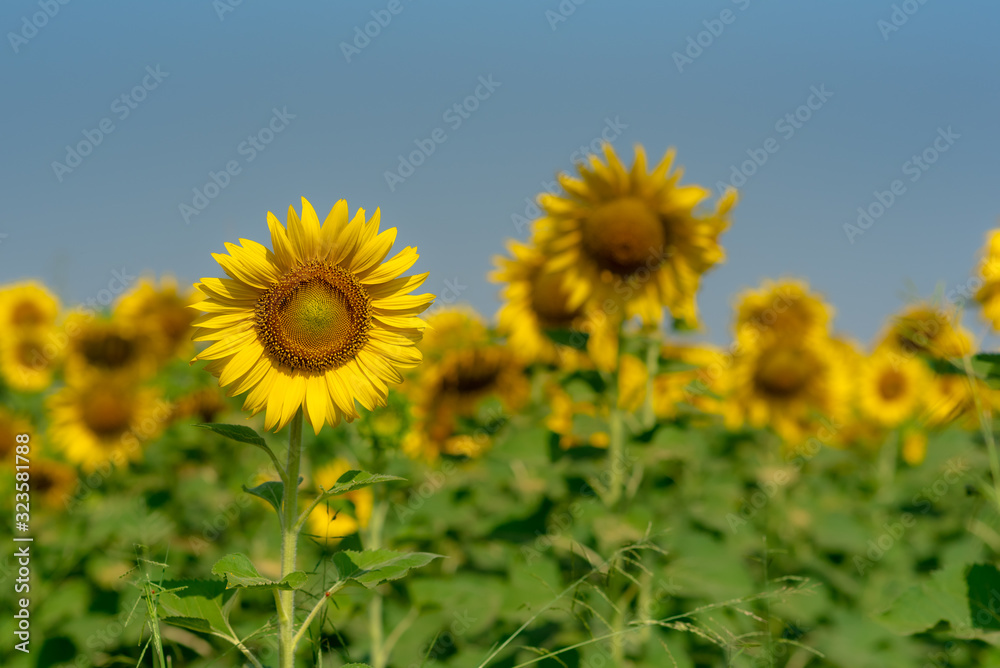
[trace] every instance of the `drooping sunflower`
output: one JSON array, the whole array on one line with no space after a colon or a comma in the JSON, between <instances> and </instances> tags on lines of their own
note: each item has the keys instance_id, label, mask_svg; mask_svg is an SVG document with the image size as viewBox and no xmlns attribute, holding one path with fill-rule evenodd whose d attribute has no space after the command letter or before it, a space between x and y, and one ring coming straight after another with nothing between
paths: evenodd
<instances>
[{"instance_id":1,"label":"drooping sunflower","mask_svg":"<svg viewBox=\"0 0 1000 668\"><path fill-rule=\"evenodd\" d=\"M969 353L972 347L971 337L957 320L958 314L951 308L936 308L929 304L917 304L904 310L901 314L894 316L885 331L877 347L892 349L905 356L923 355L939 358L957 358Z\"/></svg>"},{"instance_id":2,"label":"drooping sunflower","mask_svg":"<svg viewBox=\"0 0 1000 668\"><path fill-rule=\"evenodd\" d=\"M861 411L871 419L884 426L891 427L897 426L913 415L925 399L931 380L929 369L922 359L903 356L884 348L871 355L862 366L859 382L860 392L859 400Z\"/></svg>"},{"instance_id":3,"label":"drooping sunflower","mask_svg":"<svg viewBox=\"0 0 1000 668\"><path fill-rule=\"evenodd\" d=\"M26 330L50 328L54 326L60 307L59 300L43 285L33 280L3 287L0 291L0 328L6 336L12 333Z\"/></svg>"},{"instance_id":4,"label":"drooping sunflower","mask_svg":"<svg viewBox=\"0 0 1000 668\"><path fill-rule=\"evenodd\" d=\"M477 456L490 446L490 431L504 420L504 414L517 410L526 401L529 389L521 358L508 346L493 343L489 340L484 323L470 309L442 309L428 319L428 336L420 347L428 361L416 376L408 381L405 388L412 400L413 423L403 442L403 451L411 457L433 459L441 454ZM458 422L463 417L474 422L482 418L487 423L467 433ZM481 416L478 411L488 400L495 400L499 404L489 415Z\"/></svg>"},{"instance_id":5,"label":"drooping sunflower","mask_svg":"<svg viewBox=\"0 0 1000 668\"><path fill-rule=\"evenodd\" d=\"M74 311L67 317L63 327L66 338L69 342L66 363L66 377L71 382L83 382L91 375L117 375L138 379L150 377L155 371L157 364L149 336L136 328L130 323L119 319L106 320L81 311Z\"/></svg>"},{"instance_id":6,"label":"drooping sunflower","mask_svg":"<svg viewBox=\"0 0 1000 668\"><path fill-rule=\"evenodd\" d=\"M419 258L415 247L407 247L385 262L396 236L396 227L380 233L380 210L366 222L363 208L350 220L346 201L339 200L321 225L312 205L303 198L301 219L290 206L287 229L269 212L268 219L273 251L254 241L240 239L242 245L226 244L229 254L213 255L230 278L206 278L195 285L204 298L193 307L206 313L196 319L196 341L215 341L193 359L210 361L206 367L233 396L248 392L243 408L255 414L264 410L267 429L281 429L301 409L317 434L325 423L335 425L358 417L355 399L368 411L385 404L389 384L403 381L399 370L416 366L422 358L416 345L426 324L417 316L429 306L434 296L408 294L424 282L428 274L400 277Z\"/></svg>"},{"instance_id":7,"label":"drooping sunflower","mask_svg":"<svg viewBox=\"0 0 1000 668\"><path fill-rule=\"evenodd\" d=\"M53 380L53 375L63 361L64 349L56 344L51 336L52 330L45 328L34 328L15 332L11 337L0 340L0 371L7 385L16 390L26 392L39 392L49 387Z\"/></svg>"},{"instance_id":8,"label":"drooping sunflower","mask_svg":"<svg viewBox=\"0 0 1000 668\"><path fill-rule=\"evenodd\" d=\"M189 306L196 300L193 291L181 291L173 277L162 277L158 285L152 280L144 278L115 305L114 317L129 324L131 328L148 336L158 357L164 361L186 351L191 346L192 323L196 315Z\"/></svg>"},{"instance_id":9,"label":"drooping sunflower","mask_svg":"<svg viewBox=\"0 0 1000 668\"><path fill-rule=\"evenodd\" d=\"M142 444L160 433L172 414L171 406L160 400L156 389L137 386L125 377L101 375L93 377L85 382L70 383L48 398L47 405L49 413L49 439L55 448L59 448L70 462L78 464L86 471L92 471L109 462L119 465L140 459L142 451Z\"/></svg>"},{"instance_id":10,"label":"drooping sunflower","mask_svg":"<svg viewBox=\"0 0 1000 668\"><path fill-rule=\"evenodd\" d=\"M982 307L982 315L992 326L995 331L1000 331L1000 229L995 229L988 233L985 247L981 251L981 258L978 269L982 284L975 294L975 299Z\"/></svg>"},{"instance_id":11,"label":"drooping sunflower","mask_svg":"<svg viewBox=\"0 0 1000 668\"><path fill-rule=\"evenodd\" d=\"M665 306L676 320L693 326L697 320L695 297L702 275L725 258L717 239L728 226L728 215L737 200L735 189L723 194L714 211L696 212L711 191L699 186L678 184L683 170L670 171L675 153L671 149L651 172L647 171L645 150L637 144L633 166L626 170L609 143L604 145L605 162L591 155L589 165L579 165L580 179L564 174L557 176L564 194L541 194L538 199L545 215L535 223L536 240L547 256L546 271L560 273L569 296L567 308L575 309L589 301L608 312L622 308L627 317L639 316L645 324L658 326Z\"/></svg>"},{"instance_id":12,"label":"drooping sunflower","mask_svg":"<svg viewBox=\"0 0 1000 668\"><path fill-rule=\"evenodd\" d=\"M747 354L736 357L733 367L730 403L734 410L728 419L758 427L769 426L789 443L794 445L808 434L823 418L837 415L842 410L849 391L849 380L838 360L839 350L828 340L816 338L788 341L778 341L752 350Z\"/></svg>"},{"instance_id":13,"label":"drooping sunflower","mask_svg":"<svg viewBox=\"0 0 1000 668\"><path fill-rule=\"evenodd\" d=\"M787 279L774 282L765 280L758 290L747 290L737 297L735 330L737 341L744 347L765 345L777 339L800 338L811 336L828 336L832 310L818 295L812 293L805 282Z\"/></svg>"},{"instance_id":14,"label":"drooping sunflower","mask_svg":"<svg viewBox=\"0 0 1000 668\"><path fill-rule=\"evenodd\" d=\"M564 283L562 274L545 271L546 255L535 245L509 241L508 247L511 257L498 256L493 259L498 269L490 275L492 281L506 284L501 293L505 302L498 314L498 330L507 336L510 344L528 363L556 364L568 368L583 366L584 360L579 351L571 347L558 345L546 334L546 330L567 330L587 335L586 349L594 364L602 370L611 371L616 363L618 345L617 336L618 320L588 303L569 307L570 295Z\"/></svg>"}]
</instances>

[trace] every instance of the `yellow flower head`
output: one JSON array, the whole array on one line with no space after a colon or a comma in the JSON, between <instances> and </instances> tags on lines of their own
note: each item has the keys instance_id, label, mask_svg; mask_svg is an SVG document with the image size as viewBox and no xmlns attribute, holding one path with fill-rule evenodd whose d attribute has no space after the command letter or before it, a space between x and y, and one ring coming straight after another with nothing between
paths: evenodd
<instances>
[{"instance_id":1,"label":"yellow flower head","mask_svg":"<svg viewBox=\"0 0 1000 668\"><path fill-rule=\"evenodd\" d=\"M155 390L137 386L122 376L95 376L85 382L71 383L48 398L47 405L49 413L49 439L55 447L60 449L68 460L79 465L86 471L92 471L109 462L119 465L140 459L143 443L159 435L172 413L171 407L160 399Z\"/></svg>"},{"instance_id":2,"label":"yellow flower head","mask_svg":"<svg viewBox=\"0 0 1000 668\"><path fill-rule=\"evenodd\" d=\"M16 331L8 338L0 339L0 371L6 384L16 390L26 392L37 392L47 389L52 383L53 375L63 361L64 349L53 339L51 329L35 329Z\"/></svg>"},{"instance_id":3,"label":"yellow flower head","mask_svg":"<svg viewBox=\"0 0 1000 668\"><path fill-rule=\"evenodd\" d=\"M181 291L173 277L163 277L158 287L153 280L142 279L134 289L122 297L115 307L114 317L129 324L133 330L141 332L149 337L160 359L169 359L187 350L191 346L192 324L196 314L189 306L196 300L193 291Z\"/></svg>"},{"instance_id":4,"label":"yellow flower head","mask_svg":"<svg viewBox=\"0 0 1000 668\"><path fill-rule=\"evenodd\" d=\"M355 401L370 411L386 403L389 384L403 381L399 370L415 367L422 358L416 347L426 323L417 316L429 306L434 296L408 294L423 283L427 275L400 277L419 258L415 248L407 247L386 261L397 234L394 227L380 233L380 210L366 221L363 208L349 219L347 202L339 200L321 225L312 205L303 198L301 218L290 206L287 230L272 213L267 215L273 250L251 240L240 239L242 245L226 244L229 254L213 255L230 278L206 278L195 285L204 299L193 306L206 313L195 320L197 341L215 341L194 359L210 361L206 367L232 395L248 393L243 408L255 414L264 410L267 429L281 429L301 409L316 433L327 423L333 425L359 417Z\"/></svg>"},{"instance_id":5,"label":"yellow flower head","mask_svg":"<svg viewBox=\"0 0 1000 668\"><path fill-rule=\"evenodd\" d=\"M190 392L177 399L174 406L173 419L178 420L189 418L193 418L203 423L212 423L220 413L225 413L229 408L224 397L216 387L205 387Z\"/></svg>"},{"instance_id":6,"label":"yellow flower head","mask_svg":"<svg viewBox=\"0 0 1000 668\"><path fill-rule=\"evenodd\" d=\"M47 329L54 326L60 307L59 300L40 283L32 281L5 286L0 291L0 329L6 335L24 330Z\"/></svg>"},{"instance_id":7,"label":"yellow flower head","mask_svg":"<svg viewBox=\"0 0 1000 668\"><path fill-rule=\"evenodd\" d=\"M5 461L13 461L15 448L17 444L16 439L17 434L28 434L33 448L37 448L37 442L36 433L29 420L0 406L0 456Z\"/></svg>"},{"instance_id":8,"label":"yellow flower head","mask_svg":"<svg viewBox=\"0 0 1000 668\"><path fill-rule=\"evenodd\" d=\"M864 362L860 377L860 408L871 420L888 427L897 426L910 417L914 415L925 398L931 382L931 373L924 361L918 358L903 356L892 350L884 348L877 351Z\"/></svg>"},{"instance_id":9,"label":"yellow flower head","mask_svg":"<svg viewBox=\"0 0 1000 668\"><path fill-rule=\"evenodd\" d=\"M47 510L54 511L65 509L67 500L75 488L78 478L76 471L71 467L59 462L43 458L34 458L30 464L32 500L38 499L38 505Z\"/></svg>"},{"instance_id":10,"label":"yellow flower head","mask_svg":"<svg viewBox=\"0 0 1000 668\"><path fill-rule=\"evenodd\" d=\"M579 165L580 179L561 173L558 178L564 194L541 194L538 200L546 215L535 223L536 240L547 258L546 272L560 272L568 297L567 309L577 309L588 301L609 313L623 310L627 317L638 316L647 324L659 324L665 306L676 320L692 325L697 321L695 298L702 275L725 258L717 237L728 227L728 215L736 200L735 190L726 191L713 212L695 213L701 203L711 194L705 187L679 185L682 170L669 173L674 155L671 149L650 173L642 146L635 146L635 161L630 169L625 168L609 143L604 146L605 162L591 155L589 165Z\"/></svg>"},{"instance_id":11,"label":"yellow flower head","mask_svg":"<svg viewBox=\"0 0 1000 668\"><path fill-rule=\"evenodd\" d=\"M950 309L939 309L927 304L919 304L908 308L892 319L878 346L892 349L905 356L924 355L940 358L957 358L969 353L972 347L970 334L957 322L957 315Z\"/></svg>"},{"instance_id":12,"label":"yellow flower head","mask_svg":"<svg viewBox=\"0 0 1000 668\"><path fill-rule=\"evenodd\" d=\"M981 252L982 258L979 265L978 271L982 284L975 294L975 299L982 307L982 317L992 324L994 331L1000 331L1000 228L988 232L986 246Z\"/></svg>"},{"instance_id":13,"label":"yellow flower head","mask_svg":"<svg viewBox=\"0 0 1000 668\"><path fill-rule=\"evenodd\" d=\"M66 375L70 382L82 382L92 375L116 375L136 379L148 378L156 371L156 363L149 337L144 333L135 329L132 324L119 319L104 320L80 311L75 311L67 317L63 327L63 334L69 343L66 364Z\"/></svg>"},{"instance_id":14,"label":"yellow flower head","mask_svg":"<svg viewBox=\"0 0 1000 668\"><path fill-rule=\"evenodd\" d=\"M805 282L787 279L775 282L765 280L759 290L747 290L737 297L735 330L737 341L744 347L766 345L775 339L800 338L811 336L828 336L833 309L822 301L819 296L811 292Z\"/></svg>"}]
</instances>

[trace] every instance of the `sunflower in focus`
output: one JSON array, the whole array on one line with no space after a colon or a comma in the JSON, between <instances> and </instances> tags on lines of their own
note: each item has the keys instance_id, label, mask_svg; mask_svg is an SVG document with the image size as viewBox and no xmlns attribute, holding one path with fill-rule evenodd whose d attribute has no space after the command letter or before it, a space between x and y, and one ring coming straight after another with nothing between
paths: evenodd
<instances>
[{"instance_id":1,"label":"sunflower in focus","mask_svg":"<svg viewBox=\"0 0 1000 668\"><path fill-rule=\"evenodd\" d=\"M514 412L527 401L529 389L521 358L508 346L491 343L483 320L467 309L446 309L438 312L428 319L428 336L421 345L427 364L403 387L411 397L413 422L403 441L403 450L409 457L433 459L442 454L476 457L487 449L490 443L488 434L503 417L504 412ZM486 424L470 433L461 422L474 422L485 419ZM481 411L491 400L499 403L488 415L482 415Z\"/></svg>"},{"instance_id":2,"label":"sunflower in focus","mask_svg":"<svg viewBox=\"0 0 1000 668\"><path fill-rule=\"evenodd\" d=\"M493 259L498 268L490 276L491 281L506 284L502 291L504 304L498 314L498 331L507 336L509 343L529 363L535 362L573 368L584 366L586 356L574 348L558 345L546 334L547 330L565 330L587 334L587 352L597 367L606 371L614 370L618 347L617 335L618 323L604 313L588 304L577 304L574 308L569 307L570 296L561 274L544 271L547 257L534 245L509 240L508 247L511 257L498 256Z\"/></svg>"},{"instance_id":3,"label":"sunflower in focus","mask_svg":"<svg viewBox=\"0 0 1000 668\"><path fill-rule=\"evenodd\" d=\"M935 308L928 304L919 304L908 308L893 318L882 337L877 348L887 348L905 356L923 355L938 358L956 358L970 353L972 349L971 336L957 321L957 314L950 310Z\"/></svg>"},{"instance_id":4,"label":"sunflower in focus","mask_svg":"<svg viewBox=\"0 0 1000 668\"><path fill-rule=\"evenodd\" d=\"M84 382L88 377L96 375L116 375L131 379L147 378L155 372L156 360L147 335L120 319L104 320L80 311L75 311L66 318L63 329L69 342L66 364L66 377L71 382Z\"/></svg>"},{"instance_id":5,"label":"sunflower in focus","mask_svg":"<svg viewBox=\"0 0 1000 668\"><path fill-rule=\"evenodd\" d=\"M924 362L917 358L900 356L885 348L877 351L864 362L859 379L860 393L859 400L860 406L865 415L883 426L892 427L899 425L916 412L925 398L931 382L930 371Z\"/></svg>"},{"instance_id":6,"label":"sunflower in focus","mask_svg":"<svg viewBox=\"0 0 1000 668\"><path fill-rule=\"evenodd\" d=\"M307 520L309 533L324 542L336 541L361 529L367 528L371 517L374 502L372 490L368 488L362 488L330 499L343 499L351 502L354 509L354 516L349 515L341 509L333 508L327 503L317 506L310 514ZM316 487L325 490L333 488L342 475L353 468L345 459L337 459L316 470L313 474L313 482Z\"/></svg>"},{"instance_id":7,"label":"sunflower in focus","mask_svg":"<svg viewBox=\"0 0 1000 668\"><path fill-rule=\"evenodd\" d=\"M737 340L742 346L749 347L764 345L777 339L802 338L812 336L828 336L833 309L817 295L811 292L805 282L787 279L776 282L765 280L758 290L747 290L737 297L735 329Z\"/></svg>"},{"instance_id":8,"label":"sunflower in focus","mask_svg":"<svg viewBox=\"0 0 1000 668\"><path fill-rule=\"evenodd\" d=\"M203 297L193 307L206 313L197 318L195 341L214 341L192 361L208 360L207 368L231 396L247 393L243 408L254 414L265 410L266 429L284 428L300 408L317 435L324 424L335 425L358 418L356 400L369 411L386 403L389 383L401 383L400 369L412 368L422 360L416 345L426 324L417 316L429 306L434 296L408 294L423 283L428 274L400 277L419 258L415 248L407 247L386 261L396 236L396 227L380 232L380 210L366 221L363 208L349 219L347 201L339 200L321 225L312 205L303 198L301 219L290 206L286 229L273 214L267 214L273 251L254 241L240 239L241 245L225 244L229 254L213 255L230 278L206 278L194 285Z\"/></svg>"},{"instance_id":9,"label":"sunflower in focus","mask_svg":"<svg viewBox=\"0 0 1000 668\"><path fill-rule=\"evenodd\" d=\"M610 312L609 306L622 306L626 317L639 316L646 325L658 325L665 306L676 321L692 326L698 321L695 299L702 275L725 258L717 239L728 226L728 215L737 200L735 189L723 194L714 211L695 213L710 191L697 185L679 186L682 170L670 171L674 156L672 149L649 173L644 149L636 145L634 164L626 170L609 143L604 145L605 162L591 155L589 165L579 165L580 179L561 173L558 178L564 194L541 194L538 201L546 215L535 223L536 241L547 257L545 272L558 272L569 296L566 308L572 311L590 302Z\"/></svg>"},{"instance_id":10,"label":"sunflower in focus","mask_svg":"<svg viewBox=\"0 0 1000 668\"><path fill-rule=\"evenodd\" d=\"M0 371L6 384L16 390L26 392L40 392L51 385L55 371L59 368L63 360L63 349L54 343L49 330L43 329L32 329L13 333L11 337L0 340Z\"/></svg>"},{"instance_id":11,"label":"sunflower in focus","mask_svg":"<svg viewBox=\"0 0 1000 668\"><path fill-rule=\"evenodd\" d=\"M61 449L67 459L89 472L110 461L119 464L140 459L141 444L159 434L172 411L159 397L154 389L137 387L126 378L115 376L96 376L85 382L69 383L47 399L49 418L49 439L55 447Z\"/></svg>"},{"instance_id":12,"label":"sunflower in focus","mask_svg":"<svg viewBox=\"0 0 1000 668\"><path fill-rule=\"evenodd\" d=\"M29 281L6 286L0 290L0 328L6 335L27 330L50 329L54 326L60 307L59 300L41 284L34 281Z\"/></svg>"},{"instance_id":13,"label":"sunflower in focus","mask_svg":"<svg viewBox=\"0 0 1000 668\"><path fill-rule=\"evenodd\" d=\"M191 343L192 323L196 315L190 307L195 295L192 291L181 291L173 277L162 277L158 286L153 280L142 279L134 289L122 297L115 307L114 318L128 323L132 328L148 337L160 360L167 360L187 350Z\"/></svg>"},{"instance_id":14,"label":"sunflower in focus","mask_svg":"<svg viewBox=\"0 0 1000 668\"><path fill-rule=\"evenodd\" d=\"M1000 331L1000 228L988 233L986 245L981 252L981 260L979 264L978 273L983 283L977 291L974 298L982 306L982 317L991 324L994 331Z\"/></svg>"},{"instance_id":15,"label":"sunflower in focus","mask_svg":"<svg viewBox=\"0 0 1000 668\"><path fill-rule=\"evenodd\" d=\"M794 341L779 341L754 349L747 354L739 356L734 361L730 402L734 410L728 417L733 426L745 423L757 428L770 426L791 445L799 441L815 427L820 418L835 415L842 411L849 392L849 380L839 359L838 350L829 340L816 338Z\"/></svg>"}]
</instances>

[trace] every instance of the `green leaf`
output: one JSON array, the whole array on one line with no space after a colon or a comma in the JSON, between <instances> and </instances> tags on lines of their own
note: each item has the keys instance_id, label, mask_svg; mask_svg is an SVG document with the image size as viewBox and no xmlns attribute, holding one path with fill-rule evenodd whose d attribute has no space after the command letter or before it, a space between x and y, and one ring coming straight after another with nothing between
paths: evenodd
<instances>
[{"instance_id":1,"label":"green leaf","mask_svg":"<svg viewBox=\"0 0 1000 668\"><path fill-rule=\"evenodd\" d=\"M383 482L404 480L406 479L397 476L382 474L374 474L369 472L358 470L349 470L343 474L329 490L325 490L323 494L324 498L332 496L337 496L375 484Z\"/></svg>"},{"instance_id":2,"label":"green leaf","mask_svg":"<svg viewBox=\"0 0 1000 668\"><path fill-rule=\"evenodd\" d=\"M284 491L284 486L282 482L278 481L270 481L253 488L249 488L243 484L242 490L247 493L258 497L266 501L272 505L279 514L281 513L282 502Z\"/></svg>"},{"instance_id":3,"label":"green leaf","mask_svg":"<svg viewBox=\"0 0 1000 668\"><path fill-rule=\"evenodd\" d=\"M421 552L413 553L404 553L381 549L380 550L352 551L344 551L334 554L333 559L341 580L353 580L370 589L383 582L403 577L410 569L424 566L442 555Z\"/></svg>"},{"instance_id":4,"label":"green leaf","mask_svg":"<svg viewBox=\"0 0 1000 668\"><path fill-rule=\"evenodd\" d=\"M300 588L308 578L306 573L299 571L295 571L287 575L280 581L271 580L261 576L248 557L240 553L236 553L225 556L216 563L211 570L215 574L225 577L227 584L227 588L273 588L288 590Z\"/></svg>"},{"instance_id":5,"label":"green leaf","mask_svg":"<svg viewBox=\"0 0 1000 668\"><path fill-rule=\"evenodd\" d=\"M372 668L368 665L370 664L354 663L350 663L352 664L347 664L341 667L344 668Z\"/></svg>"},{"instance_id":6,"label":"green leaf","mask_svg":"<svg viewBox=\"0 0 1000 668\"><path fill-rule=\"evenodd\" d=\"M608 424L602 419L584 414L577 414L572 417L572 431L573 435L581 437L589 437L596 433L602 432L606 433L610 430Z\"/></svg>"},{"instance_id":7,"label":"green leaf","mask_svg":"<svg viewBox=\"0 0 1000 668\"><path fill-rule=\"evenodd\" d=\"M158 595L157 599L162 620L176 626L207 633L213 631L227 634L228 630L224 608L225 604L235 596L236 592L227 588L223 582L208 580L174 580L161 583L165 590Z\"/></svg>"},{"instance_id":8,"label":"green leaf","mask_svg":"<svg viewBox=\"0 0 1000 668\"><path fill-rule=\"evenodd\" d=\"M970 625L965 568L962 564L956 564L947 568L933 572L928 580L919 585L907 589L878 619L884 626L899 634L908 635L922 632L937 625L942 620L947 621L953 630L969 629Z\"/></svg>"},{"instance_id":9,"label":"green leaf","mask_svg":"<svg viewBox=\"0 0 1000 668\"><path fill-rule=\"evenodd\" d=\"M265 449L269 448L264 439L251 428L241 425L206 423L200 423L195 426L209 430L232 440L253 445Z\"/></svg>"},{"instance_id":10,"label":"green leaf","mask_svg":"<svg viewBox=\"0 0 1000 668\"><path fill-rule=\"evenodd\" d=\"M1000 573L994 565L976 564L970 568L966 578L967 585L969 610L972 624L975 628L993 631L1000 630L1000 618L995 611L1000 593Z\"/></svg>"},{"instance_id":11,"label":"green leaf","mask_svg":"<svg viewBox=\"0 0 1000 668\"><path fill-rule=\"evenodd\" d=\"M557 344L562 345L579 350L585 350L589 339L589 334L584 332L566 329L548 329L544 332L551 340Z\"/></svg>"}]
</instances>

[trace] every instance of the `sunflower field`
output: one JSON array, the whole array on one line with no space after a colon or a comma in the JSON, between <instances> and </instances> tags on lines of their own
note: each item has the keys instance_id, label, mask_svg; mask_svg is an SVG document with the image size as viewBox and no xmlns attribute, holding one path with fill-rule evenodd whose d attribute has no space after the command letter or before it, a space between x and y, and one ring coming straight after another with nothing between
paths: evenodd
<instances>
[{"instance_id":1,"label":"sunflower field","mask_svg":"<svg viewBox=\"0 0 1000 668\"><path fill-rule=\"evenodd\" d=\"M0 446L10 467L0 483L10 544L0 563L8 607L0 620L5 668L134 666L187 667L555 668L997 666L1000 658L1000 461L992 413L1000 408L1000 355L984 352L962 317L1000 330L1000 230L969 251L969 294L956 300L930 295L886 317L882 334L869 345L837 335L833 306L801 279L776 277L735 296L729 345L711 346L698 338L700 279L725 259L722 236L738 212L738 195L683 183L672 151L653 163L639 144L629 158L607 144L575 173L558 175L559 192L540 194L530 239L498 250L490 276L503 301L496 315L442 303L420 290L429 273L411 273L418 249L395 249L394 223L339 200L323 218L305 198L281 220L272 213L214 256L220 273L189 286L168 277L140 277L107 306L65 304L36 279L9 283L0 292Z\"/></svg>"}]
</instances>

